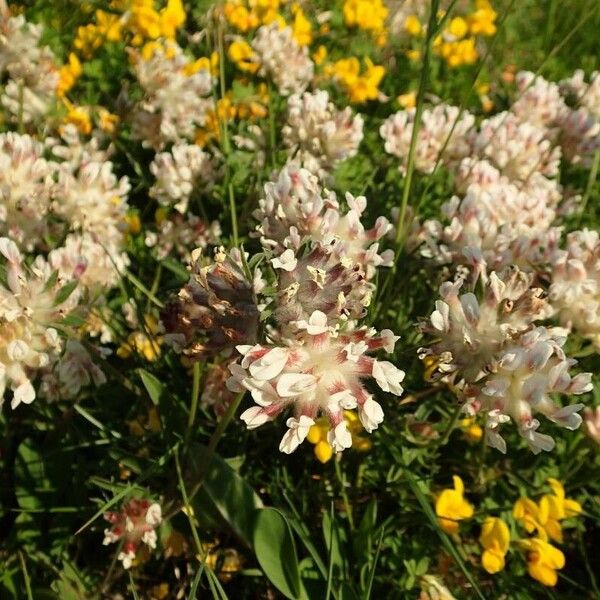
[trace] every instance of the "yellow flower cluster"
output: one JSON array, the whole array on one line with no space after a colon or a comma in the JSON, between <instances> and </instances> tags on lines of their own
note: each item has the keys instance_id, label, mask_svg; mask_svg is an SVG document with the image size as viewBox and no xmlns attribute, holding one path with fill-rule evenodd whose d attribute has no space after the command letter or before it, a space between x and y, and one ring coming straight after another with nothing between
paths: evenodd
<instances>
[{"instance_id":1,"label":"yellow flower cluster","mask_svg":"<svg viewBox=\"0 0 600 600\"><path fill-rule=\"evenodd\" d=\"M558 480L552 478L547 481L553 493L542 496L538 503L526 497L522 497L515 502L512 514L516 521L529 533L535 533L534 537L518 540L518 546L526 552L528 573L533 578L545 586L555 586L558 578L557 571L565 566L565 557L561 550L552 545L549 540L560 543L563 539L561 521L577 515L582 511L581 506L577 501L566 498L563 486ZM505 564L504 558L509 549L510 535L508 527L501 519L489 516L483 524L480 541L484 549L482 556L482 566L489 573L493 574L503 569Z\"/></svg>"},{"instance_id":2,"label":"yellow flower cluster","mask_svg":"<svg viewBox=\"0 0 600 600\"><path fill-rule=\"evenodd\" d=\"M343 7L343 13L345 24L349 27L355 27L369 32L374 38L377 45L383 46L387 39L387 31L385 25L385 21L389 12L382 0L345 0Z\"/></svg>"},{"instance_id":3,"label":"yellow flower cluster","mask_svg":"<svg viewBox=\"0 0 600 600\"><path fill-rule=\"evenodd\" d=\"M565 558L561 550L551 544L550 540L561 543L563 539L561 522L565 519L576 516L582 511L581 505L577 501L567 498L562 484L558 480L550 478L547 482L553 492L542 496L538 503L526 497L520 498L515 502L512 514L515 520L529 533L536 533L533 537L517 540L518 547L525 551L529 576L546 586L554 586L557 582L557 571L565 566ZM505 568L505 558L510 546L510 531L508 525L499 517L487 517L483 523L479 540L483 550L481 558L482 567L491 575ZM464 485L460 477L455 475L453 479L454 487L442 490L435 503L435 510L440 528L447 533L453 535L458 533L460 520L472 518L474 511L473 507L464 497Z\"/></svg>"},{"instance_id":4,"label":"yellow flower cluster","mask_svg":"<svg viewBox=\"0 0 600 600\"><path fill-rule=\"evenodd\" d=\"M492 36L497 32L495 23L497 15L489 0L476 0L474 12L466 15L451 18L441 33L433 39L433 50L445 60L449 67L454 68L475 63L479 57L476 43L478 36L487 37ZM405 19L404 28L411 37L421 37L424 27L417 15L412 14ZM415 50L409 50L407 54L411 59L418 59L419 53Z\"/></svg>"},{"instance_id":5,"label":"yellow flower cluster","mask_svg":"<svg viewBox=\"0 0 600 600\"><path fill-rule=\"evenodd\" d=\"M95 14L95 22L79 27L73 45L84 57L89 57L106 41L116 42L123 40L125 32L132 45L139 46L150 40L162 38L170 40L174 39L177 31L185 22L186 14L182 0L168 0L166 5L160 10L155 9L153 0L128 0L112 2L111 8L118 11L122 11L123 15L97 10Z\"/></svg>"},{"instance_id":6,"label":"yellow flower cluster","mask_svg":"<svg viewBox=\"0 0 600 600\"><path fill-rule=\"evenodd\" d=\"M310 429L307 436L307 440L314 445L314 453L316 458L323 464L327 463L333 457L333 449L327 440L327 435L330 429L329 421L325 418L320 418ZM361 452L366 452L371 449L372 444L370 440L360 435L364 429L356 413L351 411L344 411L344 418L352 437L352 448Z\"/></svg>"},{"instance_id":7,"label":"yellow flower cluster","mask_svg":"<svg viewBox=\"0 0 600 600\"><path fill-rule=\"evenodd\" d=\"M228 49L228 57L236 66L241 71L252 73L256 73L260 66L258 59L251 46L244 39L237 39L231 43Z\"/></svg>"},{"instance_id":8,"label":"yellow flower cluster","mask_svg":"<svg viewBox=\"0 0 600 600\"><path fill-rule=\"evenodd\" d=\"M276 21L283 22L283 17L279 14L280 0L231 0L226 2L223 8L223 13L228 23L240 32L245 33L262 25L266 25Z\"/></svg>"},{"instance_id":9,"label":"yellow flower cluster","mask_svg":"<svg viewBox=\"0 0 600 600\"><path fill-rule=\"evenodd\" d=\"M344 58L325 66L324 73L327 77L331 77L335 81L343 88L352 103L362 103L380 98L380 92L378 87L385 74L385 67L378 65L374 65L370 58L365 58L364 63L365 67L361 74L361 64L357 57Z\"/></svg>"},{"instance_id":10,"label":"yellow flower cluster","mask_svg":"<svg viewBox=\"0 0 600 600\"><path fill-rule=\"evenodd\" d=\"M62 66L59 71L59 79L57 87L57 95L60 97L64 97L72 88L82 73L82 65L75 53L70 53L68 59L68 63Z\"/></svg>"},{"instance_id":11,"label":"yellow flower cluster","mask_svg":"<svg viewBox=\"0 0 600 600\"><path fill-rule=\"evenodd\" d=\"M219 140L221 135L221 127L224 122L236 119L248 119L252 120L266 117L268 113L267 107L269 99L267 84L262 83L257 87L257 93L243 99L235 99L232 93L228 92L225 97L217 100L215 110L209 111L206 117L206 123L196 136L195 142L200 146L205 146L211 139L215 139Z\"/></svg>"},{"instance_id":12,"label":"yellow flower cluster","mask_svg":"<svg viewBox=\"0 0 600 600\"><path fill-rule=\"evenodd\" d=\"M145 326L144 330L132 332L128 337L127 341L121 344L117 350L116 355L123 359L129 358L134 352L143 357L146 361L151 362L155 361L160 354L160 347L163 342L163 337L159 335L159 327L158 322L151 314L146 314L144 317Z\"/></svg>"}]
</instances>

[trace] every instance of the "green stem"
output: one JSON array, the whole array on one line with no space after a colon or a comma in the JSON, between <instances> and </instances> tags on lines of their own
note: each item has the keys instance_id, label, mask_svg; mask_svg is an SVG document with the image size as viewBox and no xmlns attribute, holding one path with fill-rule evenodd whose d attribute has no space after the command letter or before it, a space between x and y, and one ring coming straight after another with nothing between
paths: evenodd
<instances>
[{"instance_id":1,"label":"green stem","mask_svg":"<svg viewBox=\"0 0 600 600\"><path fill-rule=\"evenodd\" d=\"M232 234L234 246L239 247L238 225L237 222L237 213L234 193L232 182L228 182L228 187L229 203L231 220Z\"/></svg>"},{"instance_id":2,"label":"green stem","mask_svg":"<svg viewBox=\"0 0 600 600\"><path fill-rule=\"evenodd\" d=\"M336 457L335 461L335 469L337 478L340 484L342 498L347 516L351 531L354 530L354 523L351 505L346 491L345 480L343 475L339 463L339 461Z\"/></svg>"},{"instance_id":3,"label":"green stem","mask_svg":"<svg viewBox=\"0 0 600 600\"><path fill-rule=\"evenodd\" d=\"M429 66L432 42L437 29L437 15L439 8L439 0L432 0L426 38L424 43L423 64L421 70L417 95L416 109L407 162L406 173L395 242L397 247L397 255L404 233L404 224L408 202L412 185L412 180L415 164L415 156L417 141L424 105L424 99L427 87L429 76Z\"/></svg>"},{"instance_id":4,"label":"green stem","mask_svg":"<svg viewBox=\"0 0 600 600\"><path fill-rule=\"evenodd\" d=\"M201 365L199 362L195 362L193 366L193 381L192 388L191 405L184 442L184 448L188 446L190 440L195 419L199 400L200 381L201 375Z\"/></svg>"}]
</instances>

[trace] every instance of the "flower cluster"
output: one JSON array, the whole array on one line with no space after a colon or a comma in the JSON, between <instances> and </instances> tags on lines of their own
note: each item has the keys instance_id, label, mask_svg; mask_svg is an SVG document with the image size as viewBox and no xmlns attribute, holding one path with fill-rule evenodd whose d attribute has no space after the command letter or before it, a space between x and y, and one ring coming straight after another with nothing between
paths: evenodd
<instances>
[{"instance_id":1,"label":"flower cluster","mask_svg":"<svg viewBox=\"0 0 600 600\"><path fill-rule=\"evenodd\" d=\"M291 162L280 173L276 181L265 184L265 197L259 201L259 208L253 213L259 224L256 231L265 247L272 248L279 253L287 248L298 249L303 241L308 239L334 245L338 256L349 260L351 265L358 264L363 266L367 280L372 278L377 266L391 266L393 257L392 251L379 252L379 242L392 227L385 217L379 217L372 229L366 230L359 219L366 207L366 198L345 194L349 210L343 213L335 194L320 187L317 177Z\"/></svg>"},{"instance_id":2,"label":"flower cluster","mask_svg":"<svg viewBox=\"0 0 600 600\"><path fill-rule=\"evenodd\" d=\"M213 108L213 101L210 96L213 85L213 78L207 61L192 62L174 42L154 45L148 52L132 51L132 55L136 77L144 92L144 98L134 107L133 122L133 135L145 145L157 150L162 149L167 142L179 142L182 138L192 140L196 132L206 124L208 112Z\"/></svg>"},{"instance_id":3,"label":"flower cluster","mask_svg":"<svg viewBox=\"0 0 600 600\"><path fill-rule=\"evenodd\" d=\"M363 121L361 115L353 115L349 107L338 111L326 91L319 90L313 93L306 92L301 95L295 94L289 97L287 123L282 131L284 141L290 153L303 167L322 178L332 171L338 162L355 155L363 136Z\"/></svg>"},{"instance_id":4,"label":"flower cluster","mask_svg":"<svg viewBox=\"0 0 600 600\"><path fill-rule=\"evenodd\" d=\"M31 266L27 267L15 243L3 236L0 240L0 250L6 271L6 284L0 284L0 400L4 399L4 392L8 388L13 392L11 403L13 409L22 403L30 404L37 396L32 382L36 375L45 370L51 370L61 354L63 342L57 329L63 319L77 307L76 295L72 294L74 287L70 281L64 281L43 257L37 257Z\"/></svg>"},{"instance_id":5,"label":"flower cluster","mask_svg":"<svg viewBox=\"0 0 600 600\"><path fill-rule=\"evenodd\" d=\"M118 557L125 569L131 568L142 543L155 550L157 541L156 529L162 522L162 513L160 504L151 502L146 499L132 499L125 503L119 512L105 512L104 517L111 526L104 531L103 545L122 542L122 547Z\"/></svg>"},{"instance_id":6,"label":"flower cluster","mask_svg":"<svg viewBox=\"0 0 600 600\"><path fill-rule=\"evenodd\" d=\"M277 87L279 93L285 96L290 94L302 92L308 85L313 77L314 66L308 54L307 48L298 44L294 37L292 29L288 27L280 28L276 22L269 25L263 25L257 31L252 43L252 48L256 54L260 66L258 71L260 75L270 77Z\"/></svg>"},{"instance_id":7,"label":"flower cluster","mask_svg":"<svg viewBox=\"0 0 600 600\"><path fill-rule=\"evenodd\" d=\"M582 419L577 413L584 405L576 404L562 408L554 403L550 397L551 393L581 394L591 390L591 374L585 373L571 377L567 370L576 362L566 357L562 348L566 339L561 330L536 326L535 321L546 317L549 309L540 289L532 287L532 277L515 268L498 275L492 272L485 285L484 297L481 303L473 293L458 294L462 282L443 284L440 290L442 300L436 302L436 309L422 329L440 338L423 355L433 354L439 361L440 372L448 376L449 372L457 383L456 390L465 401L465 409L472 414L482 412L486 414L486 441L494 447L506 453L506 444L499 432L502 425L512 419L534 453L554 448L554 441L550 436L536 432L540 424L534 415L538 412L550 420L569 429L577 429Z\"/></svg>"},{"instance_id":8,"label":"flower cluster","mask_svg":"<svg viewBox=\"0 0 600 600\"><path fill-rule=\"evenodd\" d=\"M23 15L12 15L5 0L0 0L0 78L9 77L0 96L0 104L11 120L16 122L20 120L25 123L38 122L50 109L56 100L56 96L59 83L59 70L54 54L48 46L41 46L42 27L28 22Z\"/></svg>"}]
</instances>

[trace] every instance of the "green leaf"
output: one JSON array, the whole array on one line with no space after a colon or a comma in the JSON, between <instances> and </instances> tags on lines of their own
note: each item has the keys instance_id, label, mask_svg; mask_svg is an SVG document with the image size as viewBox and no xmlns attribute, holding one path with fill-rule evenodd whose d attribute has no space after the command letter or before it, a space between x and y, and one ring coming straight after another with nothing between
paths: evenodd
<instances>
[{"instance_id":1,"label":"green leaf","mask_svg":"<svg viewBox=\"0 0 600 600\"><path fill-rule=\"evenodd\" d=\"M194 490L195 482L206 471L201 488L191 501L195 513L199 519L208 519L218 523L224 523L243 541L250 547L252 546L256 509L263 508L263 503L253 489L244 479L229 466L225 460L216 454L212 457L210 465L206 466L206 447L196 444L191 447L190 473L188 474L186 486L190 493Z\"/></svg>"},{"instance_id":2,"label":"green leaf","mask_svg":"<svg viewBox=\"0 0 600 600\"><path fill-rule=\"evenodd\" d=\"M293 537L289 523L281 512L273 508L264 508L257 513L254 534L254 548L257 559L264 573L275 587L287 598L294 600L306 597L300 578L298 561Z\"/></svg>"},{"instance_id":3,"label":"green leaf","mask_svg":"<svg viewBox=\"0 0 600 600\"><path fill-rule=\"evenodd\" d=\"M78 280L73 280L64 285L58 292L56 296L54 301L54 305L57 306L65 302L76 288L78 284Z\"/></svg>"},{"instance_id":4,"label":"green leaf","mask_svg":"<svg viewBox=\"0 0 600 600\"><path fill-rule=\"evenodd\" d=\"M147 391L154 405L159 405L160 399L164 390L163 384L153 375L144 369L140 368L139 367L138 372L143 384Z\"/></svg>"}]
</instances>

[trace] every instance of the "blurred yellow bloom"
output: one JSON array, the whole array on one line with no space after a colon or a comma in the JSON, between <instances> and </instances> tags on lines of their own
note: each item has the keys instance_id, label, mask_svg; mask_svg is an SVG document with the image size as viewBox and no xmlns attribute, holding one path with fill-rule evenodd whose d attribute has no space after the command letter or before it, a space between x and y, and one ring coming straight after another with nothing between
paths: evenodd
<instances>
[{"instance_id":1,"label":"blurred yellow bloom","mask_svg":"<svg viewBox=\"0 0 600 600\"><path fill-rule=\"evenodd\" d=\"M100 128L106 133L113 134L115 131L119 122L119 117L104 108L100 108L98 113L99 123Z\"/></svg>"},{"instance_id":2,"label":"blurred yellow bloom","mask_svg":"<svg viewBox=\"0 0 600 600\"><path fill-rule=\"evenodd\" d=\"M120 41L122 36L122 26L123 24L121 18L117 15L100 10L97 10L95 14L97 30L107 40L113 42Z\"/></svg>"},{"instance_id":3,"label":"blurred yellow bloom","mask_svg":"<svg viewBox=\"0 0 600 600\"><path fill-rule=\"evenodd\" d=\"M229 24L241 32L245 33L252 29L256 28L260 23L258 16L254 13L249 11L245 6L237 4L233 2L227 2L223 9L225 17Z\"/></svg>"},{"instance_id":4,"label":"blurred yellow bloom","mask_svg":"<svg viewBox=\"0 0 600 600\"><path fill-rule=\"evenodd\" d=\"M240 40L233 41L228 50L228 56L236 65L240 70L252 73L255 73L259 67L255 53L249 44L244 40Z\"/></svg>"},{"instance_id":5,"label":"blurred yellow bloom","mask_svg":"<svg viewBox=\"0 0 600 600\"><path fill-rule=\"evenodd\" d=\"M312 41L312 24L306 17L299 4L292 4L292 13L294 16L294 20L292 25L293 37L300 46L308 46Z\"/></svg>"},{"instance_id":6,"label":"blurred yellow bloom","mask_svg":"<svg viewBox=\"0 0 600 600\"><path fill-rule=\"evenodd\" d=\"M410 49L406 51L406 55L408 59L414 62L419 61L421 58L421 54L420 50L416 49Z\"/></svg>"},{"instance_id":7,"label":"blurred yellow bloom","mask_svg":"<svg viewBox=\"0 0 600 600\"><path fill-rule=\"evenodd\" d=\"M356 27L372 33L378 35L385 32L385 21L389 12L382 0L345 0L343 7L343 13L345 22L348 27Z\"/></svg>"},{"instance_id":8,"label":"blurred yellow bloom","mask_svg":"<svg viewBox=\"0 0 600 600\"><path fill-rule=\"evenodd\" d=\"M508 551L510 542L510 533L507 525L502 519L495 517L487 517L483 524L480 537L480 542L484 549L482 556L482 566L488 573L493 574L502 570L505 565L505 556Z\"/></svg>"},{"instance_id":9,"label":"blurred yellow bloom","mask_svg":"<svg viewBox=\"0 0 600 600\"><path fill-rule=\"evenodd\" d=\"M325 60L327 57L327 50L325 46L324 45L320 45L317 49L312 55L312 58L314 62L317 66L321 65Z\"/></svg>"},{"instance_id":10,"label":"blurred yellow bloom","mask_svg":"<svg viewBox=\"0 0 600 600\"><path fill-rule=\"evenodd\" d=\"M184 25L186 18L186 13L181 0L168 0L166 7L160 11L160 24L162 36L168 39L174 39L176 34L177 29Z\"/></svg>"},{"instance_id":11,"label":"blurred yellow bloom","mask_svg":"<svg viewBox=\"0 0 600 600\"><path fill-rule=\"evenodd\" d=\"M461 17L453 17L444 32L456 40L462 39L468 32L468 28L467 21Z\"/></svg>"},{"instance_id":12,"label":"blurred yellow bloom","mask_svg":"<svg viewBox=\"0 0 600 600\"><path fill-rule=\"evenodd\" d=\"M478 442L482 439L483 435L483 430L481 426L476 423L475 419L471 417L471 418L462 419L459 423L459 425L464 435L468 441L474 442Z\"/></svg>"},{"instance_id":13,"label":"blurred yellow bloom","mask_svg":"<svg viewBox=\"0 0 600 600\"><path fill-rule=\"evenodd\" d=\"M361 74L361 66L359 60L355 57L351 57L339 60L332 64L328 65L325 70L325 74L334 78L344 89L353 103L363 103L369 100L374 100L378 98L380 93L378 87L385 73L384 66L374 65L369 58L365 59L365 69Z\"/></svg>"},{"instance_id":14,"label":"blurred yellow bloom","mask_svg":"<svg viewBox=\"0 0 600 600\"><path fill-rule=\"evenodd\" d=\"M122 343L117 350L116 355L123 359L129 358L135 352L139 355L144 357L148 362L152 362L156 360L160 354L160 347L163 341L163 337L157 334L159 330L157 320L152 316L148 314L144 317L146 330L132 332L128 337L127 342Z\"/></svg>"},{"instance_id":15,"label":"blurred yellow bloom","mask_svg":"<svg viewBox=\"0 0 600 600\"><path fill-rule=\"evenodd\" d=\"M414 92L410 92L398 96L397 101L399 105L406 109L414 108L416 105L416 92L412 91Z\"/></svg>"},{"instance_id":16,"label":"blurred yellow bloom","mask_svg":"<svg viewBox=\"0 0 600 600\"><path fill-rule=\"evenodd\" d=\"M77 28L76 36L73 43L74 48L81 52L86 57L90 57L96 49L97 49L104 43L104 35L96 25L92 24L88 24Z\"/></svg>"},{"instance_id":17,"label":"blurred yellow bloom","mask_svg":"<svg viewBox=\"0 0 600 600\"><path fill-rule=\"evenodd\" d=\"M493 36L497 30L495 23L497 17L497 13L493 9L489 1L487 0L478 0L476 4L476 11L467 17L468 25L471 35Z\"/></svg>"},{"instance_id":18,"label":"blurred yellow bloom","mask_svg":"<svg viewBox=\"0 0 600 600\"><path fill-rule=\"evenodd\" d=\"M62 97L71 90L75 83L82 73L82 66L76 54L71 52L69 55L67 64L63 65L59 71L59 81L57 87L57 92L58 96Z\"/></svg>"},{"instance_id":19,"label":"blurred yellow bloom","mask_svg":"<svg viewBox=\"0 0 600 600\"><path fill-rule=\"evenodd\" d=\"M128 228L128 233L133 234L138 234L141 230L141 221L139 215L136 213L129 213L125 218Z\"/></svg>"},{"instance_id":20,"label":"blurred yellow bloom","mask_svg":"<svg viewBox=\"0 0 600 600\"><path fill-rule=\"evenodd\" d=\"M65 122L75 125L79 132L85 135L89 135L93 128L89 110L88 107L74 106L69 103L67 104L68 112L65 118Z\"/></svg>"},{"instance_id":21,"label":"blurred yellow bloom","mask_svg":"<svg viewBox=\"0 0 600 600\"><path fill-rule=\"evenodd\" d=\"M565 564L565 559L564 555L561 551L544 540L539 538L520 540L521 545L527 552L528 573L531 577L546 586L555 586L557 582L557 571L563 568Z\"/></svg>"},{"instance_id":22,"label":"blurred yellow bloom","mask_svg":"<svg viewBox=\"0 0 600 600\"><path fill-rule=\"evenodd\" d=\"M458 521L472 517L474 510L472 505L463 498L464 486L462 480L459 476L455 475L453 477L454 489L444 489L437 499L435 505L435 509L440 527L448 534L454 534L458 532L459 526Z\"/></svg>"},{"instance_id":23,"label":"blurred yellow bloom","mask_svg":"<svg viewBox=\"0 0 600 600\"><path fill-rule=\"evenodd\" d=\"M417 15L412 14L406 17L404 24L404 28L410 36L419 36L422 32L422 25Z\"/></svg>"},{"instance_id":24,"label":"blurred yellow bloom","mask_svg":"<svg viewBox=\"0 0 600 600\"><path fill-rule=\"evenodd\" d=\"M191 63L189 63L184 67L183 71L186 76L190 76L202 70L207 70L215 77L219 71L219 56L217 52L212 52L210 57L202 57Z\"/></svg>"}]
</instances>

